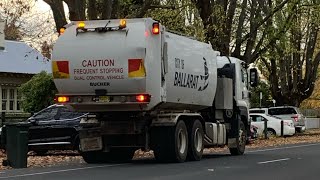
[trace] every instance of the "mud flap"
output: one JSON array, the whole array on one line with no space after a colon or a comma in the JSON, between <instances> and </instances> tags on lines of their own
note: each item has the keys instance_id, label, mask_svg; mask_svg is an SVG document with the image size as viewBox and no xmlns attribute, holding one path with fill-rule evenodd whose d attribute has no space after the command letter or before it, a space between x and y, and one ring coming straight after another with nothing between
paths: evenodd
<instances>
[{"instance_id":1,"label":"mud flap","mask_svg":"<svg viewBox=\"0 0 320 180\"><path fill-rule=\"evenodd\" d=\"M228 147L231 148L236 148L237 146L237 139L239 139L239 135L240 123L241 120L239 116L240 115L234 114L233 118L229 119L231 121L230 124L231 128L229 129L228 136Z\"/></svg>"}]
</instances>

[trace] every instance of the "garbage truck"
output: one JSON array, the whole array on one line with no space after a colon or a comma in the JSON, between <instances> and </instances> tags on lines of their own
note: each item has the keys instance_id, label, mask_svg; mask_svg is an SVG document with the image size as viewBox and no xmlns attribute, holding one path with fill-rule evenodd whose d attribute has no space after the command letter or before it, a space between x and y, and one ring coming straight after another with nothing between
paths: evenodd
<instances>
[{"instance_id":1,"label":"garbage truck","mask_svg":"<svg viewBox=\"0 0 320 180\"><path fill-rule=\"evenodd\" d=\"M153 150L156 160L164 162L179 162L201 160L204 148L228 146L231 155L242 155L245 151L246 141L250 131L249 106L249 87L257 85L258 77L257 70L253 68L249 69L245 62L233 57L221 56L219 52L214 50L211 45L169 30L157 21L150 18L141 18L137 19L122 19L79 21L72 22L66 25L60 30L60 34L53 48L52 59L52 66L54 82L58 90L56 97L57 103L63 104L75 111L90 113L81 119L79 132L80 142L79 148L83 159L88 163L95 163L131 160L135 151L139 149L146 151Z\"/></svg>"}]
</instances>

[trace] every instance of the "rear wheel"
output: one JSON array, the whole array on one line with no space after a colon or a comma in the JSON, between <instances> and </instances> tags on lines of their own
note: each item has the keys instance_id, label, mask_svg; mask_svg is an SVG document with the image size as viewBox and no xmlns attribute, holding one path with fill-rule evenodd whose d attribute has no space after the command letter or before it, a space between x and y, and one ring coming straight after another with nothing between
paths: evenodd
<instances>
[{"instance_id":1,"label":"rear wheel","mask_svg":"<svg viewBox=\"0 0 320 180\"><path fill-rule=\"evenodd\" d=\"M152 135L153 133L152 137L156 144L155 143L154 152L155 157L158 161L165 162L183 162L186 160L188 149L188 138L187 129L185 124L183 121L179 121L176 125L175 127L157 127L153 130Z\"/></svg>"},{"instance_id":2,"label":"rear wheel","mask_svg":"<svg viewBox=\"0 0 320 180\"><path fill-rule=\"evenodd\" d=\"M276 135L276 133L274 129L268 128L267 131L267 135L268 139L270 137L275 137Z\"/></svg>"},{"instance_id":3,"label":"rear wheel","mask_svg":"<svg viewBox=\"0 0 320 180\"><path fill-rule=\"evenodd\" d=\"M233 155L240 155L244 154L246 142L247 139L246 136L247 135L245 126L243 122L241 121L240 120L240 125L238 138L236 140L236 147L232 148L229 148L229 150L232 156Z\"/></svg>"},{"instance_id":4,"label":"rear wheel","mask_svg":"<svg viewBox=\"0 0 320 180\"><path fill-rule=\"evenodd\" d=\"M199 120L195 120L192 125L188 129L188 136L189 142L187 159L191 160L195 161L194 160L198 161L201 160L203 152L204 147L203 140L204 134L202 125L200 121Z\"/></svg>"}]
</instances>

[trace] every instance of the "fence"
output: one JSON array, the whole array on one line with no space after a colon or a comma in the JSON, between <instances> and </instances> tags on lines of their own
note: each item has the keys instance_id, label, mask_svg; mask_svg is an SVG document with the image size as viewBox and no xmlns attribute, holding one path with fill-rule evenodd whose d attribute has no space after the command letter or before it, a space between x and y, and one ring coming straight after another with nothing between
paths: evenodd
<instances>
[{"instance_id":1,"label":"fence","mask_svg":"<svg viewBox=\"0 0 320 180\"><path fill-rule=\"evenodd\" d=\"M320 109L302 109L300 110L304 116L309 117L316 117L320 118Z\"/></svg>"},{"instance_id":2,"label":"fence","mask_svg":"<svg viewBox=\"0 0 320 180\"><path fill-rule=\"evenodd\" d=\"M29 113L8 113L2 112L0 118L0 127L2 127L5 122L17 122L26 121L26 119L27 119L32 115Z\"/></svg>"},{"instance_id":3,"label":"fence","mask_svg":"<svg viewBox=\"0 0 320 180\"><path fill-rule=\"evenodd\" d=\"M306 118L306 129L311 129L320 128L320 118Z\"/></svg>"}]
</instances>

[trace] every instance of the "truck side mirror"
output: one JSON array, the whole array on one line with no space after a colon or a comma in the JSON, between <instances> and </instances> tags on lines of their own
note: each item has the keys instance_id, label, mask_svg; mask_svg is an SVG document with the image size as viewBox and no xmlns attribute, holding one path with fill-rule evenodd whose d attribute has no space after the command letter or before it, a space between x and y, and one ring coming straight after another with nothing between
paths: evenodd
<instances>
[{"instance_id":1,"label":"truck side mirror","mask_svg":"<svg viewBox=\"0 0 320 180\"><path fill-rule=\"evenodd\" d=\"M250 83L251 87L256 87L258 84L258 72L256 68L251 68L250 71Z\"/></svg>"}]
</instances>

